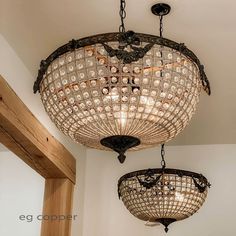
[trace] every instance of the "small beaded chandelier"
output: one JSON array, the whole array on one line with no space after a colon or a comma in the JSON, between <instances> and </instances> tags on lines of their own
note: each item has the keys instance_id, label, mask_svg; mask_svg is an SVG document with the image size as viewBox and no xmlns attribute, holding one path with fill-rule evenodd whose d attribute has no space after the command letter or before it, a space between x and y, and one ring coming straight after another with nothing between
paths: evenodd
<instances>
[{"instance_id":1,"label":"small beaded chandelier","mask_svg":"<svg viewBox=\"0 0 236 236\"><path fill-rule=\"evenodd\" d=\"M45 60L41 61L38 77L34 85L34 92L39 91L46 111L51 119L60 130L74 140L89 147L106 150L110 148L119 153L118 158L122 164L125 159L125 151L129 149L136 150L151 147L169 141L182 131L189 122L196 109L202 87L210 96L210 86L201 63L194 53L183 44L163 38L162 33L163 16L170 12L170 6L166 4L157 4L152 7L152 13L160 17L160 36L147 35L125 30L124 21L126 15L125 8L125 1L121 0L120 7L121 24L118 33L108 33L71 41L55 51Z\"/></svg>"},{"instance_id":2,"label":"small beaded chandelier","mask_svg":"<svg viewBox=\"0 0 236 236\"><path fill-rule=\"evenodd\" d=\"M124 204L131 214L141 220L148 222L157 222L163 224L165 227L165 231L168 232L168 227L171 223L185 219L196 213L203 204L207 196L207 189L211 185L203 175L189 171L174 169L167 169L165 164L164 155L164 145L162 145L162 168L158 169L149 169L132 172L121 177L118 183L118 193Z\"/></svg>"}]
</instances>

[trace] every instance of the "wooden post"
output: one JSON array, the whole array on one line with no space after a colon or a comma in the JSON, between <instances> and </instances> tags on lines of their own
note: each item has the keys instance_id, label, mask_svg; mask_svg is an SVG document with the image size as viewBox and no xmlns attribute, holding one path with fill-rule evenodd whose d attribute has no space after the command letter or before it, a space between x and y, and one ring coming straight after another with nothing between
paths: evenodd
<instances>
[{"instance_id":1,"label":"wooden post","mask_svg":"<svg viewBox=\"0 0 236 236\"><path fill-rule=\"evenodd\" d=\"M76 216L72 216L72 209L73 193L74 185L70 180L66 179L47 179L45 185L44 204L42 220L41 236L70 236L71 223Z\"/></svg>"}]
</instances>

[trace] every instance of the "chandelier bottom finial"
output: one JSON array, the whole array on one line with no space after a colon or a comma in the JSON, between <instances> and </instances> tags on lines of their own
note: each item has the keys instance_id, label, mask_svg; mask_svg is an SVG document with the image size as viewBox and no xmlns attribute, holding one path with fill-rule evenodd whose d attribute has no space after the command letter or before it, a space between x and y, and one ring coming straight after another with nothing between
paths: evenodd
<instances>
[{"instance_id":1,"label":"chandelier bottom finial","mask_svg":"<svg viewBox=\"0 0 236 236\"><path fill-rule=\"evenodd\" d=\"M107 147L113 150L119 154L118 158L120 162L120 163L124 163L125 159L126 159L125 152L129 149L139 145L140 144L140 140L137 138L132 136L122 135L113 135L115 136L110 136L102 139L100 142L103 146Z\"/></svg>"}]
</instances>

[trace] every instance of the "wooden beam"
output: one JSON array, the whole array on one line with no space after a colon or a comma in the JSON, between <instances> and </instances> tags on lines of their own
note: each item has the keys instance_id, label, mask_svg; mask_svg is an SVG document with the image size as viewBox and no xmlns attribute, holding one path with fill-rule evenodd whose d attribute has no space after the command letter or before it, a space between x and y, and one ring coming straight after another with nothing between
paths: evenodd
<instances>
[{"instance_id":1,"label":"wooden beam","mask_svg":"<svg viewBox=\"0 0 236 236\"><path fill-rule=\"evenodd\" d=\"M70 180L66 179L47 179L45 185L44 204L42 220L41 232L41 236L71 236L71 222L78 216L72 216L72 209L73 195L74 185Z\"/></svg>"},{"instance_id":2,"label":"wooden beam","mask_svg":"<svg viewBox=\"0 0 236 236\"><path fill-rule=\"evenodd\" d=\"M57 141L35 117L14 92L3 78L0 75L0 142L19 157L41 175L45 178L68 178L75 184L76 168L76 163L75 159L63 145Z\"/></svg>"}]
</instances>

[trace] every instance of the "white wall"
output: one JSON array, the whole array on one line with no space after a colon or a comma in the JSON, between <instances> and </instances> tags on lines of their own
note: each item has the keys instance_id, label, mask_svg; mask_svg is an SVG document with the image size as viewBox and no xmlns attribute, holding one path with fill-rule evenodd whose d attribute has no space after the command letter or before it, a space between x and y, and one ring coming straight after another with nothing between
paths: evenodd
<instances>
[{"instance_id":1,"label":"white wall","mask_svg":"<svg viewBox=\"0 0 236 236\"><path fill-rule=\"evenodd\" d=\"M41 222L36 219L38 215L42 214L42 208L44 188L44 179L37 173L29 167L22 161L16 156L12 153L8 151L3 151L5 152L0 152L0 207L1 211L0 218L0 235L13 236L13 235L24 236L40 236L40 226ZM27 217L24 220L23 216Z\"/></svg>"},{"instance_id":2,"label":"white wall","mask_svg":"<svg viewBox=\"0 0 236 236\"><path fill-rule=\"evenodd\" d=\"M77 182L75 191L74 208L74 214L79 216L75 222L73 222L72 227L73 236L81 236L83 226L82 222L83 208L84 171L86 162L86 149L80 145L74 143L68 138L63 135L54 125L48 117L42 105L39 94L35 95L33 93L33 84L36 78L32 75L8 43L0 33L0 73L13 89L16 93L26 105L44 126L48 129L50 133L58 139L74 156L77 160ZM35 183L35 187L37 184L40 189L40 183ZM30 236L36 236L35 234Z\"/></svg>"},{"instance_id":3,"label":"white wall","mask_svg":"<svg viewBox=\"0 0 236 236\"><path fill-rule=\"evenodd\" d=\"M224 235L228 236L235 235L236 231L235 221L236 203L235 205L236 193L235 185L236 175L235 169L236 163L236 145L207 145L205 146L174 146L166 147L166 160L169 168L176 168L185 169L201 173L207 177L212 184L212 188L209 191L208 197L205 203L198 213L190 218L180 222L172 224L168 233L169 236L200 236L220 236ZM90 148L87 152L86 180L85 201L84 227L83 236L119 236L123 235L138 236L147 236L166 235L162 226L152 227L144 226L144 222L137 219L131 215L118 198L117 191L117 181L125 173L141 169L160 167L160 149L153 149L136 152L128 153L127 161L122 165L118 163L115 153L92 150Z\"/></svg>"}]
</instances>

